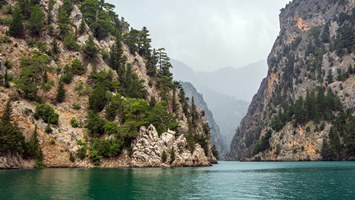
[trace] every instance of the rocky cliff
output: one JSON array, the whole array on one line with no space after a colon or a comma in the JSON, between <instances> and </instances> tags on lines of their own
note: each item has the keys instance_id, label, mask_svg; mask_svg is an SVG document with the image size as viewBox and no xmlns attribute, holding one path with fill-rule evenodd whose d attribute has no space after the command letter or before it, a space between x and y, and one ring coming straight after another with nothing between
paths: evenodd
<instances>
[{"instance_id":1,"label":"rocky cliff","mask_svg":"<svg viewBox=\"0 0 355 200\"><path fill-rule=\"evenodd\" d=\"M136 30L131 27L113 11L114 6L101 1L77 1L65 0L17 1L1 1L0 10L0 113L3 117L0 126L0 168L32 168L37 166L56 167L133 167L206 166L216 162L212 149L207 119L197 110L189 105L179 84L172 81L171 66L169 59L163 49L156 50L151 48L148 29ZM19 137L14 138L12 133Z\"/></svg>"},{"instance_id":2,"label":"rocky cliff","mask_svg":"<svg viewBox=\"0 0 355 200\"><path fill-rule=\"evenodd\" d=\"M211 131L211 141L214 146L215 144L215 147L219 154L219 159L223 160L225 155L227 152L226 147L223 141L220 131L219 127L216 122L213 115L204 99L202 94L200 94L192 84L188 82L180 82L180 83L185 91L187 98L188 96L191 102L193 97L194 101L194 104L199 108L204 111L204 113L208 121Z\"/></svg>"},{"instance_id":3,"label":"rocky cliff","mask_svg":"<svg viewBox=\"0 0 355 200\"><path fill-rule=\"evenodd\" d=\"M234 160L336 160L353 159L355 154L354 148L355 120L355 66L354 62L355 56L355 23L355 0L336 1L332 0L316 0L312 1L294 0L281 10L280 19L281 30L268 58L268 75L263 81L233 139L230 152L228 158Z\"/></svg>"}]
</instances>

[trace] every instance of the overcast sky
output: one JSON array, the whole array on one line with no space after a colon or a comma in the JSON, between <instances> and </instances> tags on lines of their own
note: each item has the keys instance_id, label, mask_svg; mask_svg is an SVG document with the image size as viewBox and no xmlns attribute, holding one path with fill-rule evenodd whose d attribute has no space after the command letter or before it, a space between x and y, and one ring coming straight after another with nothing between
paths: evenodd
<instances>
[{"instance_id":1,"label":"overcast sky","mask_svg":"<svg viewBox=\"0 0 355 200\"><path fill-rule=\"evenodd\" d=\"M266 59L279 32L279 21L278 16L281 10L290 0L118 0L109 0L107 1L115 5L117 13L128 21L132 27L139 29L145 25L149 30L153 41L152 43L154 48L164 47L170 57L183 62L191 67L195 70L204 71L210 71L228 66L237 67L242 67L258 60Z\"/></svg>"}]
</instances>

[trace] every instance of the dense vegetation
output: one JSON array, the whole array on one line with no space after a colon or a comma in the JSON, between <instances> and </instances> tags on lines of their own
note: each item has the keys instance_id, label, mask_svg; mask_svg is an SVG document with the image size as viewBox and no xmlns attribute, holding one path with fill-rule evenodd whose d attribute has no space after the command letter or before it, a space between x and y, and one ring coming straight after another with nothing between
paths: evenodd
<instances>
[{"instance_id":1,"label":"dense vegetation","mask_svg":"<svg viewBox=\"0 0 355 200\"><path fill-rule=\"evenodd\" d=\"M303 125L309 121L314 121L318 123L323 120L328 121L333 119L333 112L340 111L341 109L341 104L338 98L333 94L332 90L328 89L326 94L323 87L318 87L317 92L307 92L306 98L301 97L292 104L290 106L286 104L283 108L283 112L279 112L277 117L274 118L271 125L272 129L276 131L280 131L284 126L286 122L293 121L296 128L299 125Z\"/></svg>"},{"instance_id":2,"label":"dense vegetation","mask_svg":"<svg viewBox=\"0 0 355 200\"><path fill-rule=\"evenodd\" d=\"M271 128L276 131L280 131L284 127L287 122L293 122L294 127L301 125L305 125L311 121L315 122L317 125L315 131L323 131L325 127L324 121L331 122L332 126L329 132L329 137L323 141L322 154L323 159L328 160L337 160L354 155L355 139L355 117L351 115L352 110L344 110L339 100L336 95L335 96L330 88L325 92L323 87L318 87L317 92L307 92L306 98L301 97L289 106L285 105L282 110L284 111L279 113L272 121ZM254 148L254 154L269 148L269 144L268 141L272 134L264 136L259 143Z\"/></svg>"},{"instance_id":3,"label":"dense vegetation","mask_svg":"<svg viewBox=\"0 0 355 200\"><path fill-rule=\"evenodd\" d=\"M16 124L11 121L12 115L11 101L9 100L6 104L5 109L1 118L0 125L0 154L17 153L25 158L37 159L37 166L40 167L42 166L42 161L43 155L39 143L37 131L37 126L30 140L27 143L23 134L19 129Z\"/></svg>"},{"instance_id":4,"label":"dense vegetation","mask_svg":"<svg viewBox=\"0 0 355 200\"><path fill-rule=\"evenodd\" d=\"M195 134L199 118L199 114L193 102L190 107L181 86L172 79L170 59L163 48L157 49L152 48L148 29L144 27L140 30L132 29L123 18L119 19L117 14L113 12L114 6L101 0L86 0L80 1L66 0L58 7L57 25L55 27L52 12L55 4L54 0L48 1L48 11L43 10L38 0L20 0L14 5L10 5L12 17L5 23L9 26L8 35L25 41L31 51L20 59L20 70L18 74L8 72L11 68L11 62L5 63L6 69L1 76L0 85L10 89L12 81L19 95L37 105L33 114L34 120L43 120L47 125L44 131L50 133L60 126L59 116L52 105L65 104L73 94L65 91L75 83L75 90L79 96L88 96L88 102L87 119L84 124L73 117L70 121L71 128L86 128L89 136L86 141L78 141L79 151L70 153L70 161L74 162L76 158L83 159L87 157L96 165L100 165L101 159L119 155L124 148L130 151L131 142L135 139L141 126L154 125L159 134L163 133L169 129L177 131L178 126L177 113L181 102L181 108L189 121L189 134L188 139L192 152L196 143L200 143L207 155L208 151L208 139L209 129L205 128L206 134L199 135ZM37 127L28 147L17 127L8 120L0 125L10 133L4 135L14 135L8 140L4 140L1 153L14 150L25 156L41 158L38 148ZM126 45L132 55L140 55L146 64L149 87L154 88L162 98L159 102L153 97L148 97L145 84L138 75L133 65L128 63L124 51ZM74 4L78 5L83 15L78 31L71 22L70 15L74 8ZM108 49L100 49L98 45L100 41L115 38L114 44ZM98 70L100 58L104 60L111 70ZM89 34L89 29L94 34L85 41L80 43L78 38L84 34ZM92 69L87 81L78 80L80 76L86 74L89 65ZM75 102L72 107L75 111L86 107ZM174 148L168 152L171 160L175 160ZM72 56L68 58L62 56L63 50ZM4 6L7 2L0 1L0 7ZM44 98L46 94L51 94L54 87L54 94ZM103 139L109 135L111 139ZM28 111L28 116L33 112Z\"/></svg>"}]
</instances>

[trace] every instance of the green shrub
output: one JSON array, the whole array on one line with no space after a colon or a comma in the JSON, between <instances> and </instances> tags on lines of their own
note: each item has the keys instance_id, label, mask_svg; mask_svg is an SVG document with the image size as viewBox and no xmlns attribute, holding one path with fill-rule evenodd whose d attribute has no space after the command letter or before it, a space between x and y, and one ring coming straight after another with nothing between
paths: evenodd
<instances>
[{"instance_id":1,"label":"green shrub","mask_svg":"<svg viewBox=\"0 0 355 200\"><path fill-rule=\"evenodd\" d=\"M94 137L97 136L102 135L104 133L104 129L105 121L101 119L99 115L96 113L90 113L89 116L88 122L86 128L88 129L89 133L89 135Z\"/></svg>"},{"instance_id":2,"label":"green shrub","mask_svg":"<svg viewBox=\"0 0 355 200\"><path fill-rule=\"evenodd\" d=\"M21 10L18 8L16 8L13 15L13 18L9 26L9 32L11 36L16 37L22 37L24 32L23 18L21 14Z\"/></svg>"},{"instance_id":3,"label":"green shrub","mask_svg":"<svg viewBox=\"0 0 355 200\"><path fill-rule=\"evenodd\" d=\"M53 130L50 125L51 124L47 124L47 126L45 128L45 132L49 134L53 132Z\"/></svg>"},{"instance_id":4,"label":"green shrub","mask_svg":"<svg viewBox=\"0 0 355 200\"><path fill-rule=\"evenodd\" d=\"M76 41L75 37L73 33L70 32L65 36L64 41L64 46L69 50L75 51L79 51L80 50L80 46Z\"/></svg>"},{"instance_id":5,"label":"green shrub","mask_svg":"<svg viewBox=\"0 0 355 200\"><path fill-rule=\"evenodd\" d=\"M85 69L83 65L79 59L74 59L72 62L71 66L71 70L73 74L77 75L81 75L85 73Z\"/></svg>"},{"instance_id":6,"label":"green shrub","mask_svg":"<svg viewBox=\"0 0 355 200\"><path fill-rule=\"evenodd\" d=\"M34 40L30 39L32 40L26 40L27 45L32 48L38 48L38 50L40 50L42 52L47 52L48 50L48 48L47 43L39 40Z\"/></svg>"},{"instance_id":7,"label":"green shrub","mask_svg":"<svg viewBox=\"0 0 355 200\"><path fill-rule=\"evenodd\" d=\"M64 68L64 71L62 75L61 76L61 81L65 83L66 84L70 84L72 82L73 76L71 69L72 68L68 65L67 64Z\"/></svg>"},{"instance_id":8,"label":"green shrub","mask_svg":"<svg viewBox=\"0 0 355 200\"><path fill-rule=\"evenodd\" d=\"M76 154L77 157L82 160L85 159L87 151L87 147L85 142L84 144L83 142L79 140L77 143L77 144L81 146L77 151Z\"/></svg>"},{"instance_id":9,"label":"green shrub","mask_svg":"<svg viewBox=\"0 0 355 200\"><path fill-rule=\"evenodd\" d=\"M165 163L167 160L167 155L165 151L163 151L161 158L163 163Z\"/></svg>"},{"instance_id":10,"label":"green shrub","mask_svg":"<svg viewBox=\"0 0 355 200\"><path fill-rule=\"evenodd\" d=\"M173 146L170 151L170 164L172 164L175 160L175 150Z\"/></svg>"},{"instance_id":11,"label":"green shrub","mask_svg":"<svg viewBox=\"0 0 355 200\"><path fill-rule=\"evenodd\" d=\"M62 82L60 82L58 88L56 97L56 101L59 103L61 103L65 101L66 92L64 86Z\"/></svg>"},{"instance_id":12,"label":"green shrub","mask_svg":"<svg viewBox=\"0 0 355 200\"><path fill-rule=\"evenodd\" d=\"M55 113L54 109L50 106L45 104L40 104L36 106L36 110L34 116L37 119L41 118L42 119L43 119L45 123L58 125L59 115Z\"/></svg>"},{"instance_id":13,"label":"green shrub","mask_svg":"<svg viewBox=\"0 0 355 200\"><path fill-rule=\"evenodd\" d=\"M90 157L89 157L91 161L95 166L99 166L101 163L102 155L101 157L97 151L92 151Z\"/></svg>"},{"instance_id":14,"label":"green shrub","mask_svg":"<svg viewBox=\"0 0 355 200\"><path fill-rule=\"evenodd\" d=\"M124 109L123 106L123 100L121 96L119 95L113 95L110 100L105 109L106 119L112 121L114 121L116 117L117 113L118 114L122 115Z\"/></svg>"},{"instance_id":15,"label":"green shrub","mask_svg":"<svg viewBox=\"0 0 355 200\"><path fill-rule=\"evenodd\" d=\"M3 6L3 12L6 14L13 14L13 6L10 4L6 4L8 5Z\"/></svg>"},{"instance_id":16,"label":"green shrub","mask_svg":"<svg viewBox=\"0 0 355 200\"><path fill-rule=\"evenodd\" d=\"M119 130L118 125L112 122L106 122L105 126L104 124L104 129L105 133L109 135L116 134L117 134Z\"/></svg>"},{"instance_id":17,"label":"green shrub","mask_svg":"<svg viewBox=\"0 0 355 200\"><path fill-rule=\"evenodd\" d=\"M72 105L73 109L78 110L82 109L81 108L80 104L76 103L75 103Z\"/></svg>"},{"instance_id":18,"label":"green shrub","mask_svg":"<svg viewBox=\"0 0 355 200\"><path fill-rule=\"evenodd\" d=\"M69 155L69 159L71 162L75 162L75 158L72 152L71 151Z\"/></svg>"},{"instance_id":19,"label":"green shrub","mask_svg":"<svg viewBox=\"0 0 355 200\"><path fill-rule=\"evenodd\" d=\"M106 89L103 87L95 87L90 96L89 97L89 106L90 110L91 110L95 112L101 112L104 108L107 102L108 102L108 98L106 94Z\"/></svg>"},{"instance_id":20,"label":"green shrub","mask_svg":"<svg viewBox=\"0 0 355 200\"><path fill-rule=\"evenodd\" d=\"M270 139L272 135L272 133L273 132L269 131L263 136L262 136L261 140L257 142L253 149L253 155L255 155L260 152L262 152L270 148L269 138Z\"/></svg>"},{"instance_id":21,"label":"green shrub","mask_svg":"<svg viewBox=\"0 0 355 200\"><path fill-rule=\"evenodd\" d=\"M92 145L92 152L97 152L97 154L101 157L107 157L105 158L113 157L118 155L122 149L123 145L123 143L122 141L117 139L103 140L97 138L93 140Z\"/></svg>"},{"instance_id":22,"label":"green shrub","mask_svg":"<svg viewBox=\"0 0 355 200\"><path fill-rule=\"evenodd\" d=\"M83 52L85 59L88 59L86 60L92 61L96 59L98 55L98 50L95 44L92 36L90 36L86 42L84 47L83 48Z\"/></svg>"},{"instance_id":23,"label":"green shrub","mask_svg":"<svg viewBox=\"0 0 355 200\"><path fill-rule=\"evenodd\" d=\"M79 125L76 119L74 118L72 118L70 122L70 123L73 128L77 128Z\"/></svg>"},{"instance_id":24,"label":"green shrub","mask_svg":"<svg viewBox=\"0 0 355 200\"><path fill-rule=\"evenodd\" d=\"M3 25L8 26L12 23L12 19L10 18L5 18L1 17L0 20L0 25Z\"/></svg>"},{"instance_id":25,"label":"green shrub","mask_svg":"<svg viewBox=\"0 0 355 200\"><path fill-rule=\"evenodd\" d=\"M45 25L44 20L45 15L40 7L40 5L36 4L38 5L36 5L32 7L31 16L29 20L29 26L30 32L34 35L40 35Z\"/></svg>"},{"instance_id":26,"label":"green shrub","mask_svg":"<svg viewBox=\"0 0 355 200\"><path fill-rule=\"evenodd\" d=\"M12 112L11 103L12 102L8 101L5 106L5 110L3 112L0 122L0 154L9 152L18 152L22 156L24 152L26 147L25 146L25 139L22 133L17 126L11 123L11 118Z\"/></svg>"}]
</instances>

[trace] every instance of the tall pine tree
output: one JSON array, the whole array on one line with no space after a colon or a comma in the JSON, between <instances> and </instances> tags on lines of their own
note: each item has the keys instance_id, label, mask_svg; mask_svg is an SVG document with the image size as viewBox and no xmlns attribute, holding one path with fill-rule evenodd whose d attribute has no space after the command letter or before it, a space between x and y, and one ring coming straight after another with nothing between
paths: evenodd
<instances>
[{"instance_id":1,"label":"tall pine tree","mask_svg":"<svg viewBox=\"0 0 355 200\"><path fill-rule=\"evenodd\" d=\"M45 16L42 10L38 4L34 6L33 6L31 14L29 21L29 25L30 31L33 35L40 35L45 25Z\"/></svg>"},{"instance_id":2,"label":"tall pine tree","mask_svg":"<svg viewBox=\"0 0 355 200\"><path fill-rule=\"evenodd\" d=\"M11 36L20 38L21 37L23 36L24 32L23 17L19 8L16 8L13 15L13 18L10 24L9 28L9 32Z\"/></svg>"}]
</instances>

